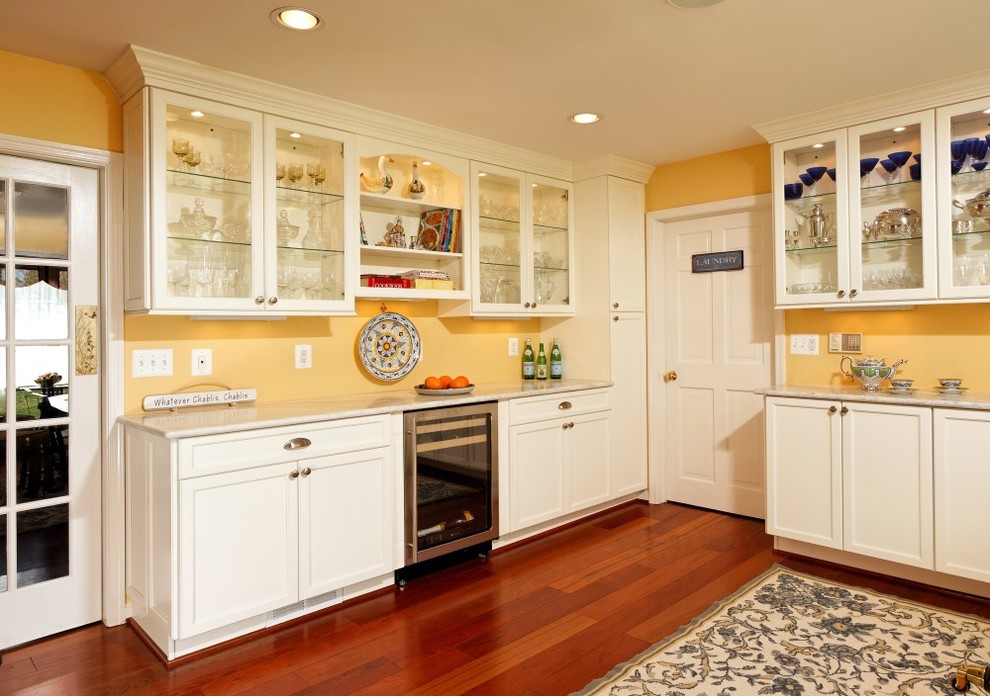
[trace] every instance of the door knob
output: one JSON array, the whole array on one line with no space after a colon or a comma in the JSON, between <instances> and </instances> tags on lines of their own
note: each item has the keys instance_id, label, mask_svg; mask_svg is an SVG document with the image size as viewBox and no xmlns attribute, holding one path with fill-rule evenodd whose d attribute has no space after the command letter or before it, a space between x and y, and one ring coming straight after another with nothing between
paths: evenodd
<instances>
[{"instance_id":1,"label":"door knob","mask_svg":"<svg viewBox=\"0 0 990 696\"><path fill-rule=\"evenodd\" d=\"M676 371L669 371L663 374L663 379L666 384L667 383L677 380L678 376Z\"/></svg>"}]
</instances>

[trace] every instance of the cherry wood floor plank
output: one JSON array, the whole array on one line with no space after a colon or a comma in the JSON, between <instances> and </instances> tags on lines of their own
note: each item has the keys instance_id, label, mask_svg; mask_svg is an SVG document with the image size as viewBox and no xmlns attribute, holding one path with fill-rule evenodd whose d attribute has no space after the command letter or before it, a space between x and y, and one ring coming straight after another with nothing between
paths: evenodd
<instances>
[{"instance_id":1,"label":"cherry wood floor plank","mask_svg":"<svg viewBox=\"0 0 990 696\"><path fill-rule=\"evenodd\" d=\"M561 696L576 691L684 625L776 563L823 578L990 618L990 601L775 552L762 522L681 505L633 503L549 534L411 581L405 588L379 593L168 668L126 627L89 626L6 652L0 668L0 694L7 696L383 696L414 694L493 696Z\"/></svg>"}]
</instances>

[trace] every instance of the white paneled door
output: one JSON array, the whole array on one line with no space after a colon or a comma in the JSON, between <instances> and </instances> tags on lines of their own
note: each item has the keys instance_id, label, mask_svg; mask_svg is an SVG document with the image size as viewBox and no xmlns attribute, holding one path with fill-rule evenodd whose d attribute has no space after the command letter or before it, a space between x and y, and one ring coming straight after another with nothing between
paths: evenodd
<instances>
[{"instance_id":1,"label":"white paneled door","mask_svg":"<svg viewBox=\"0 0 990 696\"><path fill-rule=\"evenodd\" d=\"M101 478L97 308L99 304L99 179L96 170L11 157L0 158L0 413L0 649L101 619Z\"/></svg>"},{"instance_id":2,"label":"white paneled door","mask_svg":"<svg viewBox=\"0 0 990 696\"><path fill-rule=\"evenodd\" d=\"M765 515L763 398L753 393L753 389L771 384L771 342L773 333L771 219L769 210L753 210L671 222L662 227L662 244L665 362L662 369L665 410L664 457L665 495L666 499L759 518ZM725 251L742 251L744 269L693 273L692 256Z\"/></svg>"}]
</instances>

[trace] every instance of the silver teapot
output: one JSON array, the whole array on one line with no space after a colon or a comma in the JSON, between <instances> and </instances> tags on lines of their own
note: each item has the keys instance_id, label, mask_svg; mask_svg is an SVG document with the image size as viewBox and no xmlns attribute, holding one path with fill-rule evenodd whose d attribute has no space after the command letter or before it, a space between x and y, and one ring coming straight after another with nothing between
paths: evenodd
<instances>
[{"instance_id":1,"label":"silver teapot","mask_svg":"<svg viewBox=\"0 0 990 696\"><path fill-rule=\"evenodd\" d=\"M808 225L810 239L815 246L822 246L831 243L832 239L832 231L834 228L834 215L830 213L825 213L822 205L817 203L813 205L811 213L806 215L798 213Z\"/></svg>"},{"instance_id":2,"label":"silver teapot","mask_svg":"<svg viewBox=\"0 0 990 696\"><path fill-rule=\"evenodd\" d=\"M893 378L896 373L897 368L908 361L902 358L888 367L884 358L876 359L869 356L855 361L850 356L843 356L840 360L840 373L860 383L863 390L870 391L878 391L883 380ZM844 369L845 361L849 361L849 372Z\"/></svg>"},{"instance_id":3,"label":"silver teapot","mask_svg":"<svg viewBox=\"0 0 990 696\"><path fill-rule=\"evenodd\" d=\"M957 199L952 201L953 206L966 211L972 218L990 218L990 188L961 204Z\"/></svg>"},{"instance_id":4,"label":"silver teapot","mask_svg":"<svg viewBox=\"0 0 990 696\"><path fill-rule=\"evenodd\" d=\"M892 208L878 214L873 223L864 225L864 230L868 230L875 239L884 238L906 238L918 236L921 229L921 215L913 209L907 208Z\"/></svg>"}]
</instances>

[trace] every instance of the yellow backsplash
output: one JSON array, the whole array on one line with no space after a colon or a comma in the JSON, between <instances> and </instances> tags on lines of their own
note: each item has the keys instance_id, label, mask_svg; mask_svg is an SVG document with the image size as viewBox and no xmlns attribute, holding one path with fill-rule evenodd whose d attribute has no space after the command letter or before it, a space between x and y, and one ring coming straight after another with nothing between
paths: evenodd
<instances>
[{"instance_id":1,"label":"yellow backsplash","mask_svg":"<svg viewBox=\"0 0 990 696\"><path fill-rule=\"evenodd\" d=\"M827 353L828 334L832 332L854 332L863 334L863 355L886 358L889 364L902 358L908 361L898 372L898 376L915 380L915 389L933 389L939 377L959 377L964 379L963 386L977 392L990 392L990 361L983 363L990 354L990 304L923 305L907 310L855 311L829 312L821 309L789 310L785 312L786 334L818 334L820 343L820 354L816 356L786 355L786 382L793 384L837 384L850 383L839 371L840 354Z\"/></svg>"}]
</instances>

